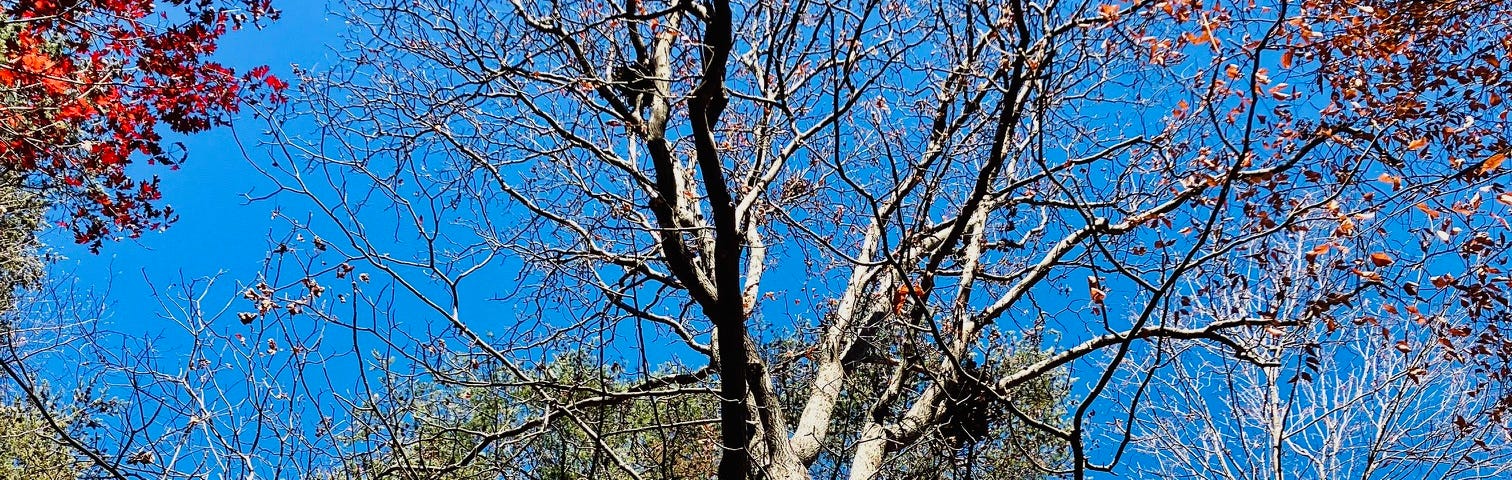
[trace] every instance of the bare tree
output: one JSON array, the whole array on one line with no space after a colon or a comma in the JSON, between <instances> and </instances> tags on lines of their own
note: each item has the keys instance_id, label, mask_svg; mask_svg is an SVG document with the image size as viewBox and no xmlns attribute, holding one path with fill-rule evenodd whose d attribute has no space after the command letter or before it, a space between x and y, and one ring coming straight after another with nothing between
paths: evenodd
<instances>
[{"instance_id":1,"label":"bare tree","mask_svg":"<svg viewBox=\"0 0 1512 480\"><path fill-rule=\"evenodd\" d=\"M380 458L375 475L444 476L545 444L553 426L572 425L613 475L644 479L652 467L593 419L607 408L662 408L688 396L718 399L718 478L808 478L818 471L860 480L906 474L907 459L929 444L967 452L1010 423L1034 432L1069 458L1018 452L1043 473L1081 477L1128 463L1130 445L1201 365L1230 365L1235 379L1278 371L1280 358L1305 358L1316 387L1376 358L1322 361L1314 343L1275 340L1350 328L1341 309L1423 321L1409 338L1467 343L1458 353L1485 373L1505 368L1502 212L1512 198L1498 182L1507 147L1500 73L1512 13L1502 1L1469 7L1414 2L1211 5L1198 2L852 2L351 0L340 9L352 27L332 66L303 71L296 101L268 114L273 142L252 160L278 188L259 197L279 202L292 232L276 241L263 276L249 283L241 321L264 338L321 327L324 335L294 337L347 352L325 366L358 386L332 395L346 410L336 429L361 439L333 452L342 458ZM520 410L485 428L448 428L448 438L468 438L466 452L401 459L418 441L416 396L435 388L504 391ZM556 376L551 362L566 351L586 355L605 375ZM1300 248L1301 276L1252 277ZM1252 292L1247 310L1198 309L1240 291ZM1064 384L1053 409L1029 392ZM1486 410L1472 422L1501 425L1499 411Z\"/></svg>"},{"instance_id":2,"label":"bare tree","mask_svg":"<svg viewBox=\"0 0 1512 480\"><path fill-rule=\"evenodd\" d=\"M1507 475L1512 447L1505 422L1484 420L1507 408L1459 344L1436 340L1407 318L1375 317L1360 309L1342 312L1333 324L1325 322L1275 335L1256 331L1243 341L1260 347L1251 351L1263 361L1238 360L1204 343L1176 341L1167 346L1186 360L1164 367L1169 372L1149 385L1149 413L1136 419L1142 427L1136 441L1149 460L1140 466L1146 474L1161 478L1282 479L1309 478L1495 478ZM1193 309L1204 315L1217 316L1266 308L1267 300L1247 290L1214 293L1194 302ZM1304 242L1297 242L1279 258L1275 268L1252 270L1247 276L1254 280L1306 277ZM1281 310L1291 316L1303 316L1306 305L1288 300ZM1293 282L1291 293L1305 287Z\"/></svg>"},{"instance_id":3,"label":"bare tree","mask_svg":"<svg viewBox=\"0 0 1512 480\"><path fill-rule=\"evenodd\" d=\"M0 275L13 283L4 286L5 307L0 312L0 402L0 478L122 478L121 469L124 458L111 456L99 440L104 428L101 419L113 415L118 404L95 384L99 370L79 360L104 308L94 295L65 272L43 275L47 269L41 248L36 241L36 224L42 217L43 204L26 192L11 191L13 214L0 224L6 239L19 240L2 253L9 256L0 263Z\"/></svg>"},{"instance_id":4,"label":"bare tree","mask_svg":"<svg viewBox=\"0 0 1512 480\"><path fill-rule=\"evenodd\" d=\"M335 366L297 347L302 339L286 337L291 331L279 331L278 338L220 332L211 323L236 323L225 290L213 288L213 279L185 279L152 290L160 308L122 311L112 307L109 283L87 281L59 265L49 266L47 276L33 288L18 291L16 308L3 314L4 333L0 338L0 403L0 464L0 478L8 478L12 465L28 478L235 478L303 476L329 464L311 453L328 451L336 440L320 432L321 420L343 408L309 392L326 392L318 376L303 377L306 363ZM153 315L178 329L143 328L143 316ZM316 336L323 330L316 324L309 333Z\"/></svg>"}]
</instances>

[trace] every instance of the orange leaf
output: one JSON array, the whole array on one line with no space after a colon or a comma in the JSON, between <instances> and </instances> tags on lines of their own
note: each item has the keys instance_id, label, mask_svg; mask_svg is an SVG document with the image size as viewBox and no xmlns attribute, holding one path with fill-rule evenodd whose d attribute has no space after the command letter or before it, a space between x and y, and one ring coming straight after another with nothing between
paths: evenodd
<instances>
[{"instance_id":1,"label":"orange leaf","mask_svg":"<svg viewBox=\"0 0 1512 480\"><path fill-rule=\"evenodd\" d=\"M1382 173L1378 178L1378 180L1384 183L1390 184L1393 188L1393 190L1399 190L1401 186L1402 182L1401 177L1397 177L1386 173Z\"/></svg>"},{"instance_id":2,"label":"orange leaf","mask_svg":"<svg viewBox=\"0 0 1512 480\"><path fill-rule=\"evenodd\" d=\"M1497 153L1486 159L1479 168L1479 172L1483 174L1489 173L1497 170L1506 159L1506 153Z\"/></svg>"},{"instance_id":3,"label":"orange leaf","mask_svg":"<svg viewBox=\"0 0 1512 480\"><path fill-rule=\"evenodd\" d=\"M1394 263L1394 259L1389 254L1382 252L1371 253L1369 257L1372 263L1377 267L1385 267Z\"/></svg>"},{"instance_id":4,"label":"orange leaf","mask_svg":"<svg viewBox=\"0 0 1512 480\"><path fill-rule=\"evenodd\" d=\"M1355 228L1354 222L1345 216L1341 220L1339 225L1334 232L1334 236L1349 236L1353 235Z\"/></svg>"},{"instance_id":5,"label":"orange leaf","mask_svg":"<svg viewBox=\"0 0 1512 480\"><path fill-rule=\"evenodd\" d=\"M1291 68L1293 61L1293 51L1287 49L1282 55L1280 60L1280 64L1282 68Z\"/></svg>"},{"instance_id":6,"label":"orange leaf","mask_svg":"<svg viewBox=\"0 0 1512 480\"><path fill-rule=\"evenodd\" d=\"M1410 142L1407 147L1410 150L1419 150L1427 146L1428 142L1428 138L1419 138Z\"/></svg>"},{"instance_id":7,"label":"orange leaf","mask_svg":"<svg viewBox=\"0 0 1512 480\"><path fill-rule=\"evenodd\" d=\"M915 286L911 287L906 285L898 287L895 295L893 305L893 310L895 314L901 314L905 305L912 295L924 296L924 293L921 287Z\"/></svg>"},{"instance_id":8,"label":"orange leaf","mask_svg":"<svg viewBox=\"0 0 1512 480\"><path fill-rule=\"evenodd\" d=\"M51 59L44 55L34 52L28 52L20 56L19 62L29 73L38 74L50 74L54 63Z\"/></svg>"},{"instance_id":9,"label":"orange leaf","mask_svg":"<svg viewBox=\"0 0 1512 480\"><path fill-rule=\"evenodd\" d=\"M1119 16L1120 9L1118 6L1109 4L1103 4L1098 7L1099 16L1109 21L1116 20Z\"/></svg>"},{"instance_id":10,"label":"orange leaf","mask_svg":"<svg viewBox=\"0 0 1512 480\"><path fill-rule=\"evenodd\" d=\"M1440 216L1440 212L1437 211L1431 208L1425 203L1420 203L1415 206L1420 210L1429 216L1430 220L1436 220Z\"/></svg>"}]
</instances>

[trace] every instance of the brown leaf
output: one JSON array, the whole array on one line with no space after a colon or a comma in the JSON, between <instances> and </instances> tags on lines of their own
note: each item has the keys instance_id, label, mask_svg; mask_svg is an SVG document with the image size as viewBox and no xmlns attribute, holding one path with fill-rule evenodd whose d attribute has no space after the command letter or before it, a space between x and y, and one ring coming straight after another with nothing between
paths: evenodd
<instances>
[{"instance_id":1,"label":"brown leaf","mask_svg":"<svg viewBox=\"0 0 1512 480\"><path fill-rule=\"evenodd\" d=\"M1442 289L1453 284L1454 280L1453 276L1449 274L1445 274L1439 276L1431 277L1431 280L1434 287Z\"/></svg>"},{"instance_id":2,"label":"brown leaf","mask_svg":"<svg viewBox=\"0 0 1512 480\"><path fill-rule=\"evenodd\" d=\"M1377 252L1371 254L1369 257L1371 262L1377 267L1385 267L1394 263L1394 259L1388 254L1384 252Z\"/></svg>"},{"instance_id":3,"label":"brown leaf","mask_svg":"<svg viewBox=\"0 0 1512 480\"><path fill-rule=\"evenodd\" d=\"M1415 383L1420 382L1421 379L1426 376L1429 372L1426 368L1420 367L1414 367L1408 370L1407 374Z\"/></svg>"},{"instance_id":4,"label":"brown leaf","mask_svg":"<svg viewBox=\"0 0 1512 480\"><path fill-rule=\"evenodd\" d=\"M153 452L148 450L143 450L133 454L126 459L126 463L129 465L149 465L155 463L155 457Z\"/></svg>"},{"instance_id":5,"label":"brown leaf","mask_svg":"<svg viewBox=\"0 0 1512 480\"><path fill-rule=\"evenodd\" d=\"M1290 87L1287 83L1279 83L1269 89L1268 93L1277 100L1287 100L1292 96L1284 90Z\"/></svg>"},{"instance_id":6,"label":"brown leaf","mask_svg":"<svg viewBox=\"0 0 1512 480\"><path fill-rule=\"evenodd\" d=\"M1334 236L1345 237L1353 235L1355 230L1354 222L1347 217L1341 218L1339 226L1334 231Z\"/></svg>"}]
</instances>

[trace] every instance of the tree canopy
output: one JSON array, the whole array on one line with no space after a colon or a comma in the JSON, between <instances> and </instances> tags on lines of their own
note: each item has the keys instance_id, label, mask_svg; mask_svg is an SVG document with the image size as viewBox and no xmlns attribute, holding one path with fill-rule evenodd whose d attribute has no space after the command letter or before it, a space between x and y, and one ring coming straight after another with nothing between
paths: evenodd
<instances>
[{"instance_id":1,"label":"tree canopy","mask_svg":"<svg viewBox=\"0 0 1512 480\"><path fill-rule=\"evenodd\" d=\"M347 0L332 8L348 29L322 65L299 69L286 101L252 103L267 144L245 151L280 228L258 270L217 300L205 284L185 281L159 299L187 336L184 356L161 355L143 340L140 357L99 357L135 389L117 438L155 461L132 472L389 478L1080 478L1123 475L1232 478L1486 478L1504 474L1512 445L1508 276L1508 81L1501 65L1512 60L1512 2L1459 3L1413 0L1113 1L701 0ZM259 69L240 79L283 88ZM183 119L188 129L217 123L212 116ZM174 432L138 444L143 432ZM152 412L182 412L178 423Z\"/></svg>"},{"instance_id":2,"label":"tree canopy","mask_svg":"<svg viewBox=\"0 0 1512 480\"><path fill-rule=\"evenodd\" d=\"M171 208L161 205L157 177L135 178L126 166L144 157L149 164L177 165L185 155L164 142L161 128L180 133L196 133L224 124L245 100L254 96L276 100L287 85L262 66L242 74L209 58L223 34L244 24L278 16L268 0L203 1L170 0L161 4L148 0L67 1L29 0L0 2L0 96L6 106L0 119L0 167L7 181L46 195L62 213L60 223L73 231L76 241L96 249L115 234L135 235L161 227L174 218Z\"/></svg>"},{"instance_id":3,"label":"tree canopy","mask_svg":"<svg viewBox=\"0 0 1512 480\"><path fill-rule=\"evenodd\" d=\"M1176 0L1117 2L531 2L358 0L340 7L352 26L340 63L301 76L297 100L272 114L316 125L309 133L276 128L273 160L258 162L283 199L311 204L311 217L293 216L241 318L255 329L297 329L300 322L372 322L373 341L396 349L388 364L443 383L584 389L531 367L555 351L587 351L605 359L666 355L688 367L679 377L641 365L629 371L657 389L601 388L506 428L474 435L479 449L533 435L531 425L670 389L717 385L721 437L719 478L807 478L827 464L849 478L879 478L934 438L970 431L961 419L1017 420L1064 444L1069 459L1040 469L1079 478L1128 463L1153 398L1181 399L1159 388L1175 368L1242 363L1290 371L1286 396L1323 377L1318 345L1347 328L1366 329L1396 354L1433 351L1407 372L1420 377L1458 363L1479 366L1481 395L1498 395L1505 370L1505 211L1512 198L1501 181L1508 147L1503 69L1512 41L1508 3L1286 1L1240 4ZM1071 378L1058 424L1026 415L1021 387L1059 375ZM415 315L425 317L423 339L386 333ZM410 341L475 360L460 362L411 352ZM1220 310L1206 308L1220 293L1254 292ZM1466 422L1504 423L1502 408L1492 406ZM377 285L344 286L354 270L378 278ZM796 383L779 382L779 364L803 371ZM842 422L843 405L864 405L864 414ZM342 301L365 306L355 318Z\"/></svg>"}]
</instances>

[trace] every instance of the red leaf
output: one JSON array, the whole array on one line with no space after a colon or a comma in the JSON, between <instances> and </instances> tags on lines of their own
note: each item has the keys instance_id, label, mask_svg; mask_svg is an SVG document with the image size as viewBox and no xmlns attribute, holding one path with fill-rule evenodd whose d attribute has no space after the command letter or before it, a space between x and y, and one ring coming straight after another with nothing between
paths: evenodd
<instances>
[{"instance_id":1,"label":"red leaf","mask_svg":"<svg viewBox=\"0 0 1512 480\"><path fill-rule=\"evenodd\" d=\"M276 92L281 92L287 89L289 85L288 83L283 81L275 76L270 75L263 81Z\"/></svg>"}]
</instances>

